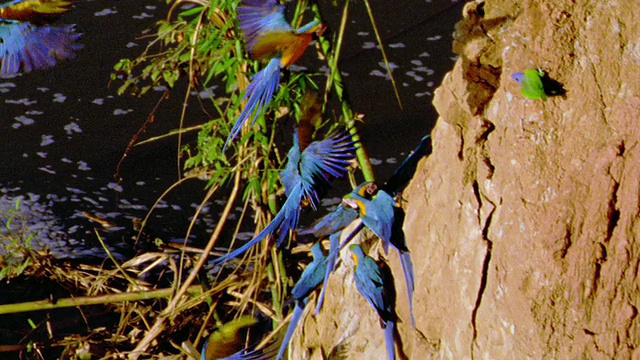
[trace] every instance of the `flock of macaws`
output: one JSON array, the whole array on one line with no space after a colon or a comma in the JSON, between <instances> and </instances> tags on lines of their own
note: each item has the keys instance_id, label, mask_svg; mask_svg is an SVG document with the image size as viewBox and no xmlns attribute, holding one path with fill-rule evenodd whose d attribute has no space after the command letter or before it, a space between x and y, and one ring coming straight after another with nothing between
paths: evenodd
<instances>
[{"instance_id":1,"label":"flock of macaws","mask_svg":"<svg viewBox=\"0 0 640 360\"><path fill-rule=\"evenodd\" d=\"M418 161L431 152L431 140L427 135L384 185L378 186L372 182L364 182L344 197L336 210L323 217L306 229L297 229L301 209L305 204L317 209L322 191L327 188L332 180L347 175L349 165L354 161L357 145L347 130L334 132L324 139L312 141L302 119L299 130L294 131L293 146L289 151L287 164L279 176L285 188L286 201L274 219L257 235L244 245L215 260L214 264L222 264L241 255L263 240L275 237L278 247L292 231L302 235L312 235L319 240L310 248L314 259L307 266L292 291L294 306L293 315L276 358L281 359L302 315L310 294L323 284L315 310L316 315L322 307L328 278L335 269L339 252L363 227L367 227L381 240L384 253L391 247L398 252L405 279L412 326L416 327L413 312L414 273L413 266L402 228L404 213L394 200L414 174ZM315 36L321 36L326 27L317 20L295 29L285 19L283 6L276 0L242 0L236 15L250 56L267 62L266 66L253 76L243 98L246 103L230 132L224 145L224 149L236 138L245 124L250 120L252 125L270 103L279 86L281 70L293 64L304 52ZM76 42L81 35L76 33L73 26L54 26L50 24L71 6L71 0L14 0L0 5L0 77L52 67L57 61L72 57L83 46ZM395 323L397 319L394 309L395 292L388 268L383 260L377 261L367 255L359 245L353 243L349 247L355 261L354 278L357 289L378 314L385 339L388 358L395 359ZM254 349L234 350L240 340L239 330L255 324L255 318L246 316L233 321L211 334L202 351L201 359L260 359L271 357L272 353ZM521 86L521 93L528 98L546 100L548 95L555 95L546 89L543 81L544 73L538 70L529 69L511 75ZM341 236L344 229L358 218L362 221L351 233ZM330 241L328 256L322 249L321 240L328 237Z\"/></svg>"},{"instance_id":2,"label":"flock of macaws","mask_svg":"<svg viewBox=\"0 0 640 360\"><path fill-rule=\"evenodd\" d=\"M53 66L60 60L74 57L75 52L83 47L76 42L81 35L75 32L73 25L61 26L50 25L55 19L68 10L71 0L14 0L0 5L0 77L12 76L20 72L27 72L49 68Z\"/></svg>"},{"instance_id":3,"label":"flock of macaws","mask_svg":"<svg viewBox=\"0 0 640 360\"><path fill-rule=\"evenodd\" d=\"M315 289L324 284L317 302L316 313L321 309L329 276L335 269L339 252L362 228L367 227L381 240L386 255L390 246L398 251L403 269L411 313L411 324L415 326L413 311L414 272L411 259L402 228L404 214L395 199L414 174L418 161L431 152L431 140L427 135L386 183L379 187L374 182L364 182L344 197L338 208L305 229L298 229L301 207L308 205L317 210L321 194L333 179L344 177L354 159L358 145L346 130L332 133L324 139L312 141L308 128L311 121L303 115L294 134L293 145L288 153L288 161L279 175L285 189L286 200L271 222L259 233L244 245L212 261L217 266L238 257L260 242L273 237L278 247L292 231L302 235L313 235L318 241L310 248L314 259L306 267L291 293L294 303L293 315L275 359L282 359L292 335L308 301L308 297ZM252 124L269 104L279 85L281 69L293 64L303 53L315 35L321 35L325 27L315 20L298 29L293 28L284 18L284 7L275 0L243 0L237 10L239 25L249 53L255 58L268 61L267 66L253 76L243 98L247 102L224 144L224 150L250 119ZM378 313L385 337L389 359L395 359L395 321L393 281L385 264L368 256L358 244L349 246L356 261L354 276L357 289ZM223 358L228 359L254 359L272 356L250 348ZM211 360L212 338L203 348L202 359ZM342 235L343 230L358 218L362 221L351 233ZM321 240L328 237L330 241L328 256L322 248Z\"/></svg>"}]
</instances>

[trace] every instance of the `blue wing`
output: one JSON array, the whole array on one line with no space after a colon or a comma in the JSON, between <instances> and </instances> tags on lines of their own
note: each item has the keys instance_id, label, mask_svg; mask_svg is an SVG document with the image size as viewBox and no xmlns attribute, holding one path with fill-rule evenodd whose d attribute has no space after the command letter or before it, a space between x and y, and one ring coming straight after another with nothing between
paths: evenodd
<instances>
[{"instance_id":1,"label":"blue wing","mask_svg":"<svg viewBox=\"0 0 640 360\"><path fill-rule=\"evenodd\" d=\"M309 191L305 194L310 201L313 208L317 210L317 205L319 201L319 196L318 192L323 188L328 187L332 178L340 178L347 174L350 162L355 156L356 147L348 132L344 131L339 133L335 133L324 140L312 142L301 154L300 168L300 172L303 182L311 186L306 187Z\"/></svg>"},{"instance_id":2,"label":"blue wing","mask_svg":"<svg viewBox=\"0 0 640 360\"><path fill-rule=\"evenodd\" d=\"M358 216L357 210L340 204L333 212L329 213L312 224L309 228L303 229L298 231L299 236L300 235L312 234L317 238L322 238L340 231L354 221Z\"/></svg>"},{"instance_id":3,"label":"blue wing","mask_svg":"<svg viewBox=\"0 0 640 360\"><path fill-rule=\"evenodd\" d=\"M415 174L418 162L424 157L430 155L432 152L432 144L430 134L423 137L418 145L411 154L409 154L405 160L401 163L384 185L379 188L392 196L396 196L399 192L403 190L414 175Z\"/></svg>"},{"instance_id":4,"label":"blue wing","mask_svg":"<svg viewBox=\"0 0 640 360\"><path fill-rule=\"evenodd\" d=\"M297 133L298 132L294 131L294 139L293 144L291 148L288 153L287 162L284 169L279 174L281 180L285 188L285 194L288 196L296 185L302 180L300 176L299 170L299 166L301 159L300 146Z\"/></svg>"},{"instance_id":5,"label":"blue wing","mask_svg":"<svg viewBox=\"0 0 640 360\"><path fill-rule=\"evenodd\" d=\"M275 91L279 87L280 77L281 60L280 56L276 56L268 63L266 67L257 73L251 78L251 82L247 88L242 100L248 99L246 104L231 130L223 147L223 152L231 141L237 137L245 123L251 118L253 124L255 120L264 110L271 100Z\"/></svg>"},{"instance_id":6,"label":"blue wing","mask_svg":"<svg viewBox=\"0 0 640 360\"><path fill-rule=\"evenodd\" d=\"M300 278L294 287L291 292L296 303L293 314L276 359L282 359L287 346L303 313L306 303L306 299L311 292L323 281L324 272L327 265L327 258L324 254L321 247L321 244L318 240L311 249L314 259L304 270Z\"/></svg>"},{"instance_id":7,"label":"blue wing","mask_svg":"<svg viewBox=\"0 0 640 360\"><path fill-rule=\"evenodd\" d=\"M311 248L314 259L305 269L301 275L299 280L291 291L292 295L295 300L301 300L305 298L316 288L322 283L327 265L327 258L322 251L320 242L319 241Z\"/></svg>"},{"instance_id":8,"label":"blue wing","mask_svg":"<svg viewBox=\"0 0 640 360\"><path fill-rule=\"evenodd\" d=\"M11 76L21 71L28 72L53 67L60 60L74 57L75 52L83 47L75 42L82 34L76 33L73 26L39 26L31 24L0 20L0 76Z\"/></svg>"},{"instance_id":9,"label":"blue wing","mask_svg":"<svg viewBox=\"0 0 640 360\"><path fill-rule=\"evenodd\" d=\"M365 182L356 187L352 192L343 197L343 202L354 208L357 208L360 217L365 226L372 230L381 240L386 254L387 253L393 232L395 201L391 196L384 191L378 191L372 199L368 199L367 189L371 183Z\"/></svg>"},{"instance_id":10,"label":"blue wing","mask_svg":"<svg viewBox=\"0 0 640 360\"><path fill-rule=\"evenodd\" d=\"M253 48L263 35L274 32L289 32L293 30L284 17L284 6L279 4L276 0L243 0L237 11L237 15L239 22L239 27L244 36L248 51L253 53Z\"/></svg>"}]
</instances>

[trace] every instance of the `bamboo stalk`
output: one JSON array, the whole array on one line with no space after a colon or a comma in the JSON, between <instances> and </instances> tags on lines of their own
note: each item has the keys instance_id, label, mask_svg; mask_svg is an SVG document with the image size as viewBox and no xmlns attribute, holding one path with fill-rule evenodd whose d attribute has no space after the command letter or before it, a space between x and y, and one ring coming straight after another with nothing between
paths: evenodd
<instances>
[{"instance_id":1,"label":"bamboo stalk","mask_svg":"<svg viewBox=\"0 0 640 360\"><path fill-rule=\"evenodd\" d=\"M368 155L361 141L355 125L355 117L346 93L344 89L343 79L338 67L338 59L339 59L343 35L346 27L346 23L349 1L347 1L344 8L339 31L337 38L335 49L332 49L330 41L324 37L319 37L319 43L323 53L327 59L331 73L327 85L328 89L332 86L341 104L342 113L354 142L358 143L359 145L356 151L356 156L364 177L366 181L375 181L374 172ZM320 11L316 2L312 5L312 9L320 18Z\"/></svg>"},{"instance_id":2,"label":"bamboo stalk","mask_svg":"<svg viewBox=\"0 0 640 360\"><path fill-rule=\"evenodd\" d=\"M95 296L85 296L70 298L64 298L53 301L49 299L26 302L20 303L0 305L0 315L36 311L57 309L71 307L115 303L130 301L138 301L170 297L175 289L169 288L155 290L145 291L128 292ZM199 284L188 287L189 294L196 295L202 293L202 288Z\"/></svg>"}]
</instances>

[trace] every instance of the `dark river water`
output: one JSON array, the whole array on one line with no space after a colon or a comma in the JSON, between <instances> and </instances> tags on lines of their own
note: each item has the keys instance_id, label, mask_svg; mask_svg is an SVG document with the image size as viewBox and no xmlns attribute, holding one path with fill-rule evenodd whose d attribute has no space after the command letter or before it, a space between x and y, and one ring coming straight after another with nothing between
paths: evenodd
<instances>
[{"instance_id":1,"label":"dark river water","mask_svg":"<svg viewBox=\"0 0 640 360\"><path fill-rule=\"evenodd\" d=\"M71 10L57 21L62 24L76 24L76 31L84 34L79 40L84 46L73 60L62 62L52 69L0 80L0 154L0 217L5 218L18 199L24 215L23 224L38 232L37 243L48 246L57 257L76 258L106 257L93 232L95 225L82 214L86 212L115 223L116 229L104 234L110 247L121 257L130 256L132 231L131 220L145 215L163 191L178 179L175 137L134 148L128 155L120 170L121 182L115 179L116 168L131 138L142 125L162 92L151 93L142 98L115 95L119 82L109 86L109 78L113 65L121 58L134 57L142 51L149 40L143 36L154 33L154 23L166 15L166 2L151 0L77 0ZM403 110L398 106L362 0L351 3L351 20L348 25L340 64L354 111L365 114L365 123L360 125L361 135L373 161L377 178L385 180L403 158L433 126L437 116L431 106L432 94L444 75L453 65L451 46L453 28L461 13L463 1L441 0L412 0L408 1L371 1L403 103ZM180 238L185 232L194 209L204 196L204 182L193 181L175 190L160 203L150 222L150 228L163 238ZM169 100L162 103L155 120L142 135L142 139L162 134L178 127L184 90L177 89ZM217 218L218 199L201 219L196 239L211 229ZM332 9L330 3L322 1L321 5L329 26L337 30L341 9ZM203 123L207 118L193 101L189 111L187 126Z\"/></svg>"}]
</instances>

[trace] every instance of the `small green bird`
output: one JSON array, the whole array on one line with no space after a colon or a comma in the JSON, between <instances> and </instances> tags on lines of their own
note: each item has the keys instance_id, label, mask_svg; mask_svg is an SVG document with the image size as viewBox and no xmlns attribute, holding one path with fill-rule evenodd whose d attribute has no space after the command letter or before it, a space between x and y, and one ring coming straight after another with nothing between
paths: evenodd
<instances>
[{"instance_id":1,"label":"small green bird","mask_svg":"<svg viewBox=\"0 0 640 360\"><path fill-rule=\"evenodd\" d=\"M253 316L245 315L231 321L223 325L216 331L211 334L202 349L201 360L229 359L240 360L258 359L263 358L263 352L260 350L244 350L244 338L241 334L241 330L254 325L259 321Z\"/></svg>"},{"instance_id":2,"label":"small green bird","mask_svg":"<svg viewBox=\"0 0 640 360\"><path fill-rule=\"evenodd\" d=\"M526 97L530 99L539 99L546 100L547 96L542 79L545 75L544 71L532 69L528 69L523 72L516 72L511 75L513 79L521 85L521 93Z\"/></svg>"}]
</instances>

